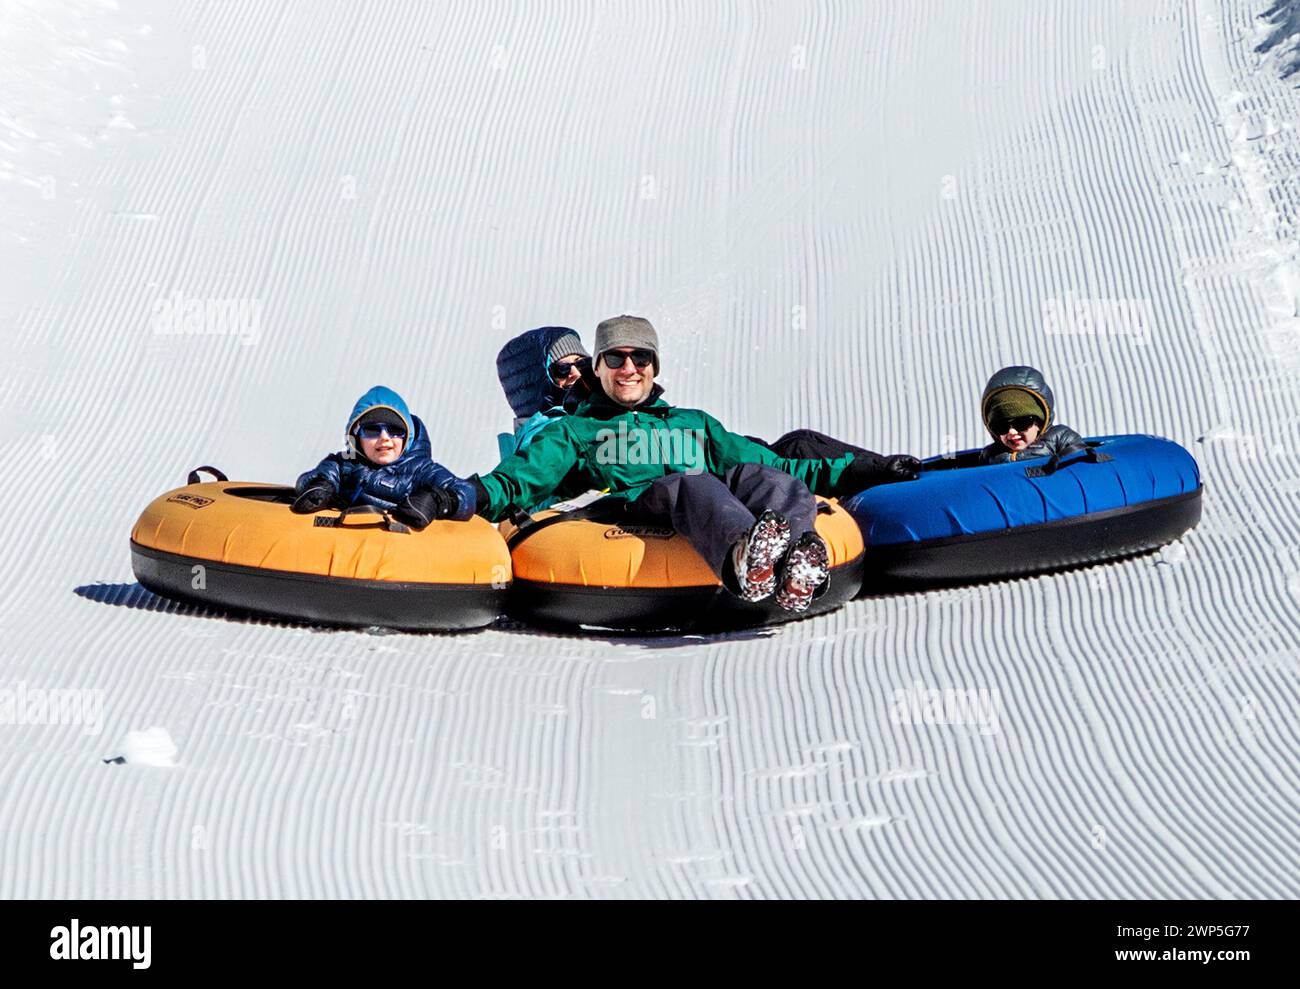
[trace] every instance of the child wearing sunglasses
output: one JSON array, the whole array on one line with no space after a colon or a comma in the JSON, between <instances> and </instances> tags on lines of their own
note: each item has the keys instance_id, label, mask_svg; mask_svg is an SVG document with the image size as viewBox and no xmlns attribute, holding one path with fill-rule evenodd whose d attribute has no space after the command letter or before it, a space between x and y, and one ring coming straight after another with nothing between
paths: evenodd
<instances>
[{"instance_id":1,"label":"child wearing sunglasses","mask_svg":"<svg viewBox=\"0 0 1300 989\"><path fill-rule=\"evenodd\" d=\"M995 440L981 451L981 464L993 464L1058 455L1063 456L1086 449L1086 440L1067 425L1053 423L1054 397L1041 372L1030 366L1010 366L997 371L989 380L981 399L983 421Z\"/></svg>"},{"instance_id":2,"label":"child wearing sunglasses","mask_svg":"<svg viewBox=\"0 0 1300 989\"><path fill-rule=\"evenodd\" d=\"M411 415L403 398L390 388L376 386L368 391L355 403L346 428L347 450L327 456L316 467L298 477L292 509L295 513L312 513L327 507L369 505L388 512L415 530L423 529L434 519L468 520L474 513L475 494L470 485L433 460L427 432L420 418Z\"/></svg>"}]
</instances>

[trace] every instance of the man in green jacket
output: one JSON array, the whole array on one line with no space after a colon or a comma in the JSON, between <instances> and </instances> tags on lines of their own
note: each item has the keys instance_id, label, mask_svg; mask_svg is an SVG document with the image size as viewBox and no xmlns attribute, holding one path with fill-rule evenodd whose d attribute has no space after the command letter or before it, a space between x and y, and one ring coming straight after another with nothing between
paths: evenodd
<instances>
[{"instance_id":1,"label":"man in green jacket","mask_svg":"<svg viewBox=\"0 0 1300 989\"><path fill-rule=\"evenodd\" d=\"M760 601L774 594L780 608L804 612L830 571L827 548L814 529L817 508L814 494L830 495L915 476L920 463L908 456L856 462L853 453L832 459L787 459L743 436L728 431L707 412L668 406L655 379L660 369L659 342L652 324L640 317L622 316L602 321L595 336L595 372L600 386L571 414L552 423L523 450L505 459L491 473L469 479L476 489L478 513L495 522L509 514L511 506L535 504L547 496L575 469L590 487L625 500L630 516L669 525L688 539L723 582L746 601Z\"/></svg>"}]
</instances>

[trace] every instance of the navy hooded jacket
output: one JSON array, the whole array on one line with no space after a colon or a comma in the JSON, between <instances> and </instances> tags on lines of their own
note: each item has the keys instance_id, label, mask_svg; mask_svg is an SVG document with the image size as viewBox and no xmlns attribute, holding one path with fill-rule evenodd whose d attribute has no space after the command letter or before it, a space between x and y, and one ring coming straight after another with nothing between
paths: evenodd
<instances>
[{"instance_id":1,"label":"navy hooded jacket","mask_svg":"<svg viewBox=\"0 0 1300 989\"><path fill-rule=\"evenodd\" d=\"M549 376L549 347L559 339L570 334L577 335L577 331L568 327L549 326L529 330L513 338L503 346L496 359L498 376L509 403L517 418L523 420L561 405L564 398L564 391Z\"/></svg>"},{"instance_id":2,"label":"navy hooded jacket","mask_svg":"<svg viewBox=\"0 0 1300 989\"><path fill-rule=\"evenodd\" d=\"M583 381L567 389L560 387L550 376L550 348L557 340L569 335L579 335L574 328L547 325L526 331L507 341L496 357L498 376L507 400L516 416L513 434L498 434L502 462L525 450L543 430L570 414L589 396L595 377L589 367ZM530 512L539 511L555 503L583 493L587 489L576 469L556 489L552 495L530 506L521 506Z\"/></svg>"},{"instance_id":3,"label":"navy hooded jacket","mask_svg":"<svg viewBox=\"0 0 1300 989\"><path fill-rule=\"evenodd\" d=\"M432 459L427 431L419 418L411 415L405 402L395 391L382 386L376 386L365 393L352 408L345 433L349 446L347 450L329 455L314 468L302 474L296 482L295 491L299 494L321 478L337 491L335 500L342 507L369 505L387 510L393 509L415 490L426 487L438 487L453 493L457 500L457 508L451 519L464 520L474 516L475 494L472 486ZM358 420L369 411L379 408L391 410L405 425L407 432L406 444L398 461L382 466L373 464L363 456L353 433Z\"/></svg>"}]
</instances>

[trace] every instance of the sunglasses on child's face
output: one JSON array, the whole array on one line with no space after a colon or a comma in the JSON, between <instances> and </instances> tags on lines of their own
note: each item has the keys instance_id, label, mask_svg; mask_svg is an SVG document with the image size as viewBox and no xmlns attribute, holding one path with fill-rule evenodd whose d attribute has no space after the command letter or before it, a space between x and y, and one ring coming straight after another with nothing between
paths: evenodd
<instances>
[{"instance_id":1,"label":"sunglasses on child's face","mask_svg":"<svg viewBox=\"0 0 1300 989\"><path fill-rule=\"evenodd\" d=\"M622 367L626 359L630 358L633 364L639 371L653 363L653 355L650 350L638 349L628 353L608 351L603 354L602 358L606 366L611 369L617 369Z\"/></svg>"},{"instance_id":2,"label":"sunglasses on child's face","mask_svg":"<svg viewBox=\"0 0 1300 989\"><path fill-rule=\"evenodd\" d=\"M406 428L397 424L382 422L363 423L358 429L360 436L365 439L378 439L383 432L394 439L404 439L406 435Z\"/></svg>"},{"instance_id":3,"label":"sunglasses on child's face","mask_svg":"<svg viewBox=\"0 0 1300 989\"><path fill-rule=\"evenodd\" d=\"M553 363L550 368L550 375L553 380L558 382L566 380L575 371L580 373L587 360L579 358L572 361Z\"/></svg>"},{"instance_id":4,"label":"sunglasses on child's face","mask_svg":"<svg viewBox=\"0 0 1300 989\"><path fill-rule=\"evenodd\" d=\"M1018 432L1023 434L1036 425L1041 426L1041 421L1037 416L1027 415L1007 420L999 420L992 423L992 428L997 435L1005 435L1013 428Z\"/></svg>"}]
</instances>

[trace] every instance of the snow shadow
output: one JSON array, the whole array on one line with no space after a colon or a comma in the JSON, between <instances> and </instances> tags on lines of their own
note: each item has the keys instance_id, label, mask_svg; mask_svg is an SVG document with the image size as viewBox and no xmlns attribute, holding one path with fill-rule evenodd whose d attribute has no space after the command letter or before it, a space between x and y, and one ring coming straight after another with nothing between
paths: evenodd
<instances>
[{"instance_id":1,"label":"snow shadow","mask_svg":"<svg viewBox=\"0 0 1300 989\"><path fill-rule=\"evenodd\" d=\"M153 593L137 582L125 583L108 583L99 582L75 587L74 594L97 603L118 607L244 624L324 632L341 631L366 631L370 630L322 625L217 608L208 608L174 600ZM380 634L393 634L390 629L374 630Z\"/></svg>"},{"instance_id":2,"label":"snow shadow","mask_svg":"<svg viewBox=\"0 0 1300 989\"><path fill-rule=\"evenodd\" d=\"M224 609L203 607L162 597L150 591L137 582L125 583L105 583L99 582L75 587L74 593L83 598L99 603L117 607L231 622L248 625L332 631L330 627L298 622Z\"/></svg>"},{"instance_id":3,"label":"snow shadow","mask_svg":"<svg viewBox=\"0 0 1300 989\"><path fill-rule=\"evenodd\" d=\"M678 648L691 648L718 643L751 641L769 638L781 634L782 624L742 629L711 631L649 632L624 631L601 628L580 628L554 627L528 624L507 618L499 620L492 628L498 632L559 640L580 640L586 642L604 642L612 645L637 648L653 651Z\"/></svg>"},{"instance_id":4,"label":"snow shadow","mask_svg":"<svg viewBox=\"0 0 1300 989\"><path fill-rule=\"evenodd\" d=\"M538 626L503 617L482 629L435 631L406 631L378 627L364 628L307 623L230 610L203 607L162 597L150 591L137 582L123 583L97 582L76 587L73 592L84 599L111 606L245 624L308 630L324 633L337 632L358 632L373 635L410 635L424 637L460 637L488 630L534 638L566 639L594 641L655 651L720 643L760 640L780 634L781 625L728 630L648 633L595 628L584 629Z\"/></svg>"}]
</instances>

